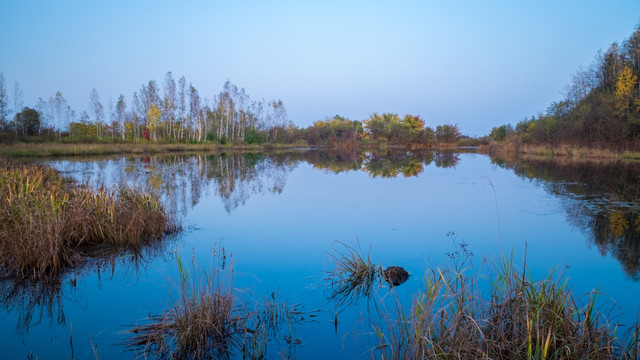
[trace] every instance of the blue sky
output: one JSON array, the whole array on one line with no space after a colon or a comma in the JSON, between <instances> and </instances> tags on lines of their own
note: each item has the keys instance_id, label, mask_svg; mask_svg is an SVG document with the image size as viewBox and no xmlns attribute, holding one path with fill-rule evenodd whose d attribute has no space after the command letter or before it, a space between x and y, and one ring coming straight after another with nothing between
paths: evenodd
<instances>
[{"instance_id":1,"label":"blue sky","mask_svg":"<svg viewBox=\"0 0 640 360\"><path fill-rule=\"evenodd\" d=\"M246 90L253 99L282 99L291 121L302 127L336 113L360 121L376 111L421 115L429 125L457 123L466 135L485 135L494 126L515 122L543 110L553 101L561 99L563 88L581 65L588 66L599 49L605 50L613 42L626 40L640 20L640 0L616 1L324 1L39 1L3 1L0 7L0 68L10 89L18 80L24 93L25 105L34 106L39 96L46 99L59 90L77 113L88 108L90 90L96 87L104 104L123 93L129 103L133 92L153 78L162 86L165 73L171 71L176 79L183 75L199 90L202 97L213 98L227 79Z\"/></svg>"}]
</instances>

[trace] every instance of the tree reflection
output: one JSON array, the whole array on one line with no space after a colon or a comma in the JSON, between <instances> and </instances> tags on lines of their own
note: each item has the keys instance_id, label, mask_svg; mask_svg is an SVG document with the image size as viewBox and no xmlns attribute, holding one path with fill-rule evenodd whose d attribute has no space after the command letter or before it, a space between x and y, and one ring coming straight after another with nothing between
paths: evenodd
<instances>
[{"instance_id":1,"label":"tree reflection","mask_svg":"<svg viewBox=\"0 0 640 360\"><path fill-rule=\"evenodd\" d=\"M157 242L135 251L125 253L114 248L98 248L91 261L79 268L71 269L43 280L29 280L6 278L0 279L0 305L5 308L7 313L13 312L17 315L16 332L28 334L30 328L46 320L52 325L60 326L65 325L66 321L64 309L63 293L65 294L64 298L70 298L68 294L73 294L78 279L92 273L98 274L99 281L103 276L110 277L115 276L117 267L119 275L123 275L128 278L137 276L150 262L154 258L166 252L166 242Z\"/></svg>"},{"instance_id":2,"label":"tree reflection","mask_svg":"<svg viewBox=\"0 0 640 360\"><path fill-rule=\"evenodd\" d=\"M241 206L253 195L269 193L280 194L286 186L288 174L302 162L308 163L315 168L338 174L351 171L363 171L374 177L392 178L397 177L415 177L423 173L425 168L432 164L438 167L451 167L456 165L459 160L458 152L446 152L393 150L381 152L366 152L354 149L346 151L310 151L255 153L239 153L176 155L165 155L104 160L97 160L97 165L93 162L79 161L59 163L56 167L66 172L83 174L81 181L87 181L92 177L95 186L101 183L127 183L148 192L153 192L161 196L167 209L171 214L186 216L189 209L197 205L205 194L214 194L221 199L225 210L229 213ZM104 164L108 162L112 162L113 167Z\"/></svg>"},{"instance_id":3,"label":"tree reflection","mask_svg":"<svg viewBox=\"0 0 640 360\"><path fill-rule=\"evenodd\" d=\"M495 157L491 161L499 166L512 169L517 175L523 178L537 180L550 193L567 199L563 202L569 223L579 228L584 229L589 233L589 241L596 246L602 255L610 254L619 261L625 273L635 281L640 280L640 163L612 161L601 162L589 161L573 161L543 158L504 159Z\"/></svg>"}]
</instances>

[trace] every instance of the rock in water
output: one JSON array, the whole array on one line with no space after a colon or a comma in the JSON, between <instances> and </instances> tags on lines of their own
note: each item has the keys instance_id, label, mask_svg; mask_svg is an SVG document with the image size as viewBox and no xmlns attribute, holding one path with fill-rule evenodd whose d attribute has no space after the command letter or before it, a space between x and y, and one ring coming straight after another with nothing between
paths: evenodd
<instances>
[{"instance_id":1,"label":"rock in water","mask_svg":"<svg viewBox=\"0 0 640 360\"><path fill-rule=\"evenodd\" d=\"M407 281L409 277L409 273L403 268L398 266L390 266L384 270L384 274L385 278L391 285L396 286L400 285Z\"/></svg>"}]
</instances>

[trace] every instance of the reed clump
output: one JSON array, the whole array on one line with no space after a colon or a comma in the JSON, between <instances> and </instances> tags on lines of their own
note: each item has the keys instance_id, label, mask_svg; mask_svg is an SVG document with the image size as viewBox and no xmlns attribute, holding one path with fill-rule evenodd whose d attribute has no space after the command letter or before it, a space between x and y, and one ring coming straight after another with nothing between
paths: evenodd
<instances>
[{"instance_id":1,"label":"reed clump","mask_svg":"<svg viewBox=\"0 0 640 360\"><path fill-rule=\"evenodd\" d=\"M294 336L294 324L305 320L305 314L297 307L280 300L274 291L270 297L254 308L247 306L239 297L233 286L233 264L225 266L225 252L213 248L214 262L209 270L203 270L192 258L192 267L190 271L186 270L180 257L176 256L180 275L176 291L172 293L172 304L161 314L148 318L146 324L136 326L128 331L134 336L125 341L126 345L134 349L141 358L180 359L185 358L206 359L232 358L239 356L244 359L261 359L267 357L270 343L278 339L283 340L291 354L293 347L302 342ZM313 318L314 314L309 314L309 318Z\"/></svg>"},{"instance_id":2,"label":"reed clump","mask_svg":"<svg viewBox=\"0 0 640 360\"><path fill-rule=\"evenodd\" d=\"M334 251L328 254L335 265L332 271L329 272L324 280L328 282L331 292L328 296L328 300L334 301L337 306L356 304L361 299L370 299L374 292L376 283L385 276L381 265L375 265L371 260L370 251L365 257L360 249L341 242L335 242L343 249Z\"/></svg>"},{"instance_id":3,"label":"reed clump","mask_svg":"<svg viewBox=\"0 0 640 360\"><path fill-rule=\"evenodd\" d=\"M108 250L136 251L151 241L161 239L165 234L177 231L178 226L165 212L157 196L144 194L127 186L92 189L85 185L79 185L59 175L55 170L43 166L0 164L0 274L6 278L39 280L59 275L67 269L80 265L91 257L95 257Z\"/></svg>"},{"instance_id":4,"label":"reed clump","mask_svg":"<svg viewBox=\"0 0 640 360\"><path fill-rule=\"evenodd\" d=\"M382 319L374 327L378 344L372 351L372 355L387 359L609 359L638 359L640 355L639 329L638 325L626 329L612 322L611 312L603 310L598 291L591 293L584 304L576 300L563 277L553 273L539 281L534 280L526 268L517 271L512 255L497 260L490 265L489 274L490 283L488 291L481 291L476 277L469 275L460 267L430 270L424 276L424 289L413 298L409 309L403 308L398 302L395 309L380 314Z\"/></svg>"},{"instance_id":5,"label":"reed clump","mask_svg":"<svg viewBox=\"0 0 640 360\"><path fill-rule=\"evenodd\" d=\"M138 349L142 355L163 358L206 358L225 357L231 350L237 335L243 333L244 316L234 309L234 297L230 282L223 281L218 270L202 271L198 269L191 273L186 271L180 257L176 256L180 273L177 296L172 299L172 306L161 314L150 318L148 324L137 326L129 331L135 335L128 341L127 345Z\"/></svg>"}]
</instances>

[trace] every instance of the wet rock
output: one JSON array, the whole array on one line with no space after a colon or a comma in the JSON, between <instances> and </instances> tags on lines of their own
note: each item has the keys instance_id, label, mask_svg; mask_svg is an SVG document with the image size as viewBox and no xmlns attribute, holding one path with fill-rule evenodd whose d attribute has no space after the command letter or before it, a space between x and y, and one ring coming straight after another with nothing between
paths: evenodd
<instances>
[{"instance_id":1,"label":"wet rock","mask_svg":"<svg viewBox=\"0 0 640 360\"><path fill-rule=\"evenodd\" d=\"M388 266L384 271L385 280L391 284L391 285L396 286L400 285L407 281L409 277L409 273L403 268L398 266Z\"/></svg>"}]
</instances>

